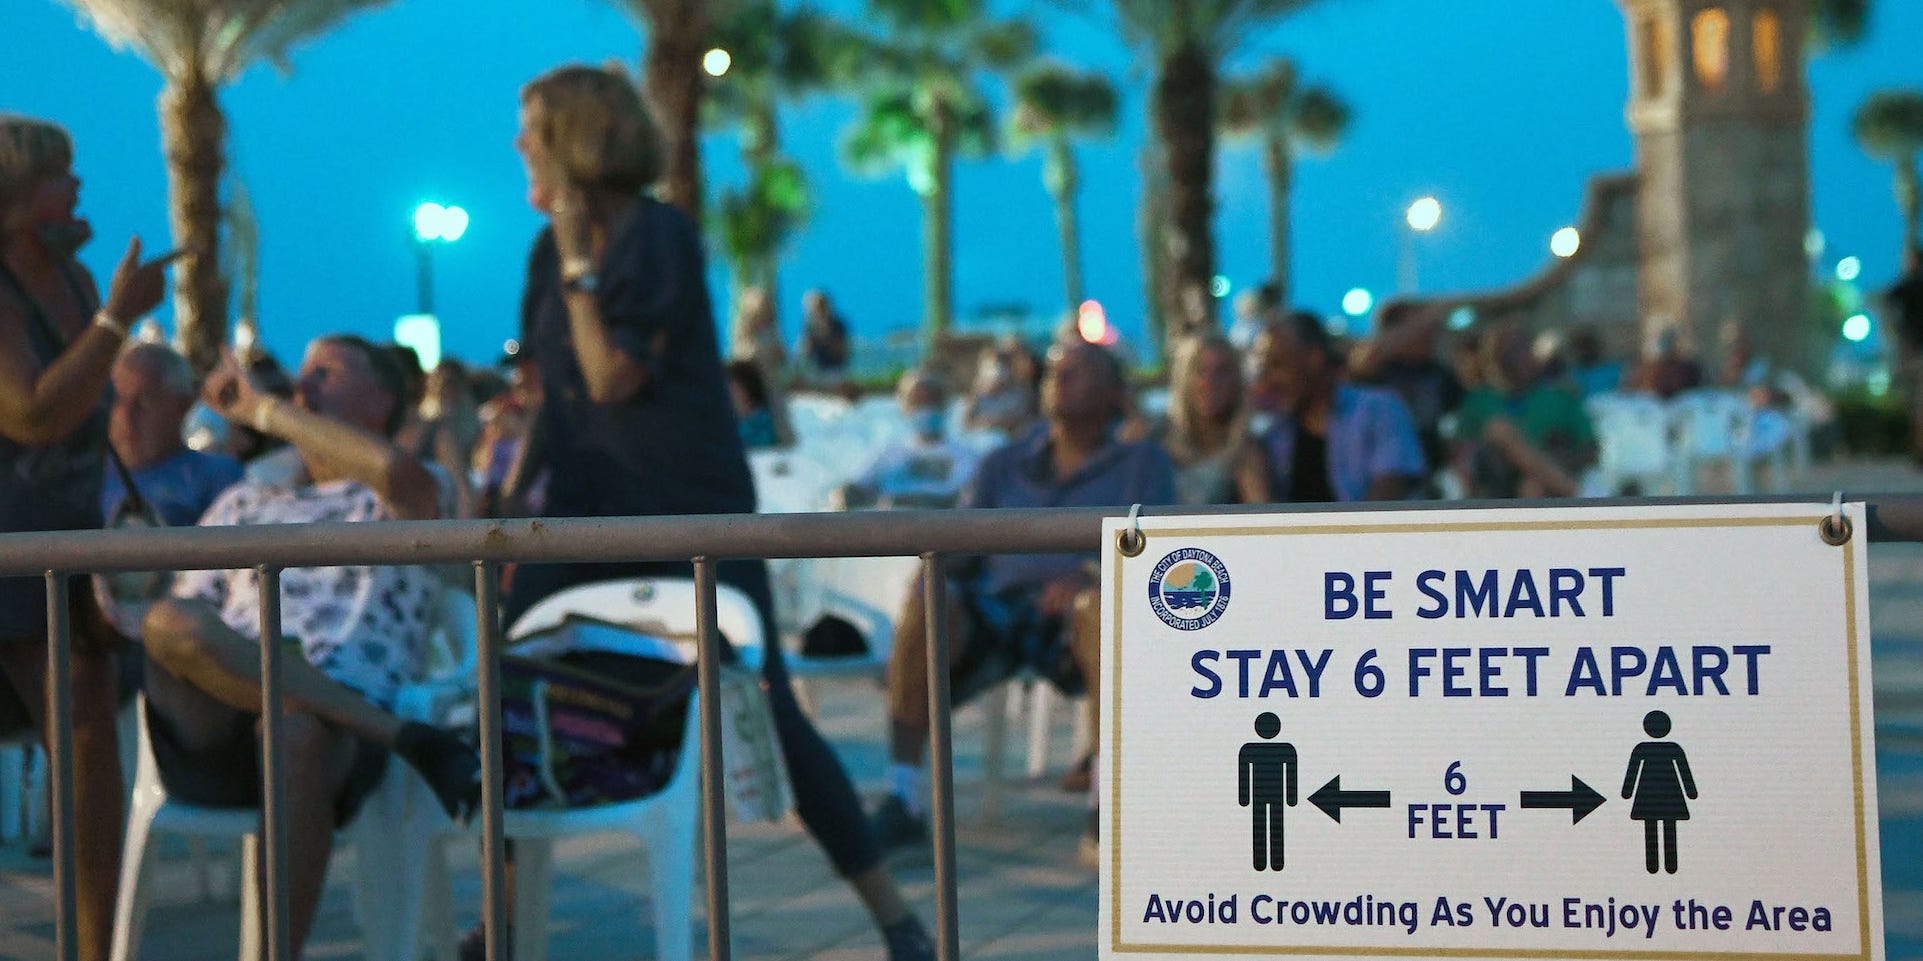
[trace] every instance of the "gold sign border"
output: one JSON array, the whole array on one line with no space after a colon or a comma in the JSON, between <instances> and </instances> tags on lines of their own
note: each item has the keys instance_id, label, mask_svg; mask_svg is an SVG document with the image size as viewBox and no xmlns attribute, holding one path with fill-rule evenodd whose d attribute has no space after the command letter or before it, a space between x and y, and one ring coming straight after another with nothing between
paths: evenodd
<instances>
[{"instance_id":1,"label":"gold sign border","mask_svg":"<svg viewBox=\"0 0 1923 961\"><path fill-rule=\"evenodd\" d=\"M1560 959L1615 959L1619 961L1772 961L1868 961L1872 957L1864 789L1854 547L1848 543L1842 547L1852 763L1860 953L1832 953L1728 951L1604 951L1549 949L1269 946L1171 944L1125 944L1122 939L1120 876L1121 644L1114 644L1108 709L1112 719L1108 750L1110 859L1102 866L1110 875L1110 950L1114 953ZM1813 530L1824 518L1821 514L1801 517L1703 518L1573 521L1492 521L1486 522L1283 525L1154 529L1144 532L1159 538L1235 537L1243 536L1741 528L1807 526ZM1128 558L1113 544L1116 574L1112 600L1112 623L1119 634L1123 613L1122 566Z\"/></svg>"}]
</instances>

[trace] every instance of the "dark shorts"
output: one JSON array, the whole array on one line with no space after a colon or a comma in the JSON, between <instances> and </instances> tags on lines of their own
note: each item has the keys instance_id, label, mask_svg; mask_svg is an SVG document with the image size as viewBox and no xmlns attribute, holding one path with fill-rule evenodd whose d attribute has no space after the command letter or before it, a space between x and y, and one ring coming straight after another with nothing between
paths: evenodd
<instances>
[{"instance_id":1,"label":"dark shorts","mask_svg":"<svg viewBox=\"0 0 1923 961\"><path fill-rule=\"evenodd\" d=\"M224 808L252 808L260 805L262 777L255 716L238 714L228 737L219 744L198 748L183 745L164 715L143 703L149 729L151 748L162 782L170 796L197 806ZM355 738L356 751L347 778L333 800L337 830L350 824L367 796L379 785L386 770L389 751L364 739Z\"/></svg>"},{"instance_id":2,"label":"dark shorts","mask_svg":"<svg viewBox=\"0 0 1923 961\"><path fill-rule=\"evenodd\" d=\"M964 649L951 674L951 701L958 705L1023 671L1045 680L1070 696L1082 694L1087 686L1068 644L1067 618L1046 616L1038 609L1039 594L1023 591L988 594L972 591L951 580L948 590L962 603L968 623Z\"/></svg>"}]
</instances>

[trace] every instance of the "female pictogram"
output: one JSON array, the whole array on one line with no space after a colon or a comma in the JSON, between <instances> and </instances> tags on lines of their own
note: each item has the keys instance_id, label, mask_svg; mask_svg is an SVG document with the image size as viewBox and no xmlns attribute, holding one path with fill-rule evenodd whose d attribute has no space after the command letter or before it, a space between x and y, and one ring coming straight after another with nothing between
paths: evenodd
<instances>
[{"instance_id":1,"label":"female pictogram","mask_svg":"<svg viewBox=\"0 0 1923 961\"><path fill-rule=\"evenodd\" d=\"M1671 720L1664 711L1650 711L1644 718L1643 727L1647 735L1658 740L1645 741L1632 750L1621 793L1624 799L1633 799L1631 818L1645 824L1646 869L1650 874L1658 873L1659 827L1663 870L1672 875L1678 871L1677 822L1691 818L1686 800L1696 800L1698 793L1683 747L1665 739L1671 730Z\"/></svg>"}]
</instances>

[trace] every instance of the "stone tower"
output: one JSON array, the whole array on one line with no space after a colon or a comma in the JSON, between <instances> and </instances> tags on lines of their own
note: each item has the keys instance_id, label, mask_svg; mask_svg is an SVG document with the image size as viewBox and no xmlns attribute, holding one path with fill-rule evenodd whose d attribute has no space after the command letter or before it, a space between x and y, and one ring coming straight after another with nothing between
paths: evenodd
<instances>
[{"instance_id":1,"label":"stone tower","mask_svg":"<svg viewBox=\"0 0 1923 961\"><path fill-rule=\"evenodd\" d=\"M1631 89L1627 120L1635 139L1639 182L1637 205L1641 317L1645 334L1674 325L1700 355L1716 355L1719 329L1728 320L1746 324L1759 351L1779 362L1807 368L1811 354L1806 239L1810 222L1808 138L1810 103L1805 67L1811 0L1619 0L1625 10L1630 37Z\"/></svg>"}]
</instances>

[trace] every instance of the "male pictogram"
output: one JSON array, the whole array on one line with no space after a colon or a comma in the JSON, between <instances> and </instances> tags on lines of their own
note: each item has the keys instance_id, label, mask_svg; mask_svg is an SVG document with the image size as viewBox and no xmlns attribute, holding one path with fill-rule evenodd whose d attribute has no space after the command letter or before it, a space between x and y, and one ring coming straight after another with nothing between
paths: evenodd
<instances>
[{"instance_id":1,"label":"male pictogram","mask_svg":"<svg viewBox=\"0 0 1923 961\"><path fill-rule=\"evenodd\" d=\"M1263 712L1254 722L1255 732L1264 740L1247 743L1240 749L1238 761L1239 804L1252 810L1253 869L1281 871L1284 866L1284 806L1296 806L1298 790L1297 751L1291 743L1274 741L1281 729L1280 717L1271 712Z\"/></svg>"}]
</instances>

